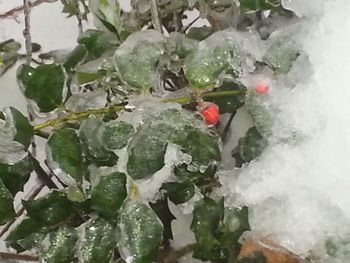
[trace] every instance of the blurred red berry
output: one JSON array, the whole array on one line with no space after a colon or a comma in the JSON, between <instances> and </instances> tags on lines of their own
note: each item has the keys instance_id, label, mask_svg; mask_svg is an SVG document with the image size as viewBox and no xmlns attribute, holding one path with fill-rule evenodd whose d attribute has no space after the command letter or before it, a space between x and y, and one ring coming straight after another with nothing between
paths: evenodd
<instances>
[{"instance_id":1,"label":"blurred red berry","mask_svg":"<svg viewBox=\"0 0 350 263\"><path fill-rule=\"evenodd\" d=\"M201 104L200 106L200 110L199 110L205 121L208 125L216 125L219 121L219 108L216 104L208 102L206 102Z\"/></svg>"},{"instance_id":2,"label":"blurred red berry","mask_svg":"<svg viewBox=\"0 0 350 263\"><path fill-rule=\"evenodd\" d=\"M269 92L269 87L265 84L264 84L260 83L262 84L257 84L255 88L255 91L260 94L265 94Z\"/></svg>"}]
</instances>

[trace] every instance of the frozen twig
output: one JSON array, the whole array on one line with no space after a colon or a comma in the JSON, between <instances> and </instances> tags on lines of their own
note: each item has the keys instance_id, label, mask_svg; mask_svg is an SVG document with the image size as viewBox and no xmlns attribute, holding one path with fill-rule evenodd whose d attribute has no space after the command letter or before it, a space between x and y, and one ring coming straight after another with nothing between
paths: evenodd
<instances>
[{"instance_id":1,"label":"frozen twig","mask_svg":"<svg viewBox=\"0 0 350 263\"><path fill-rule=\"evenodd\" d=\"M0 252L0 260L17 260L26 261L37 262L39 261L39 257L34 255L16 254L12 253Z\"/></svg>"},{"instance_id":2,"label":"frozen twig","mask_svg":"<svg viewBox=\"0 0 350 263\"><path fill-rule=\"evenodd\" d=\"M32 54L32 47L30 29L30 16L31 2L28 0L23 0L23 5L24 9L23 10L24 14L25 26L23 33L23 35L25 39L26 57L26 64L30 65Z\"/></svg>"},{"instance_id":3,"label":"frozen twig","mask_svg":"<svg viewBox=\"0 0 350 263\"><path fill-rule=\"evenodd\" d=\"M3 13L0 13L0 19L12 18L16 19L17 15L20 13L24 12L25 7L26 6L23 5L15 7L10 10ZM52 3L58 1L56 0L37 0L35 1L30 1L29 4L32 7L34 7L44 3Z\"/></svg>"},{"instance_id":4,"label":"frozen twig","mask_svg":"<svg viewBox=\"0 0 350 263\"><path fill-rule=\"evenodd\" d=\"M152 21L153 27L161 32L163 32L162 25L159 18L159 14L157 5L156 0L151 0L151 11Z\"/></svg>"}]
</instances>

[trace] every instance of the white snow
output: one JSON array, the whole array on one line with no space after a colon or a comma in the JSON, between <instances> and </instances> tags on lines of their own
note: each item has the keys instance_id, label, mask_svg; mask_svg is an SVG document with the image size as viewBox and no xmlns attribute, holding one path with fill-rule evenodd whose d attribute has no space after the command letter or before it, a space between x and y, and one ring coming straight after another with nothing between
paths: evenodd
<instances>
[{"instance_id":1,"label":"white snow","mask_svg":"<svg viewBox=\"0 0 350 263\"><path fill-rule=\"evenodd\" d=\"M252 230L251 235L268 238L299 255L321 258L321 262L336 262L326 254L325 243L332 239L340 250L344 248L341 244L350 235L350 201L349 197L350 181L350 112L349 108L350 94L349 84L350 68L350 20L349 16L350 4L348 0L327 1L313 0L284 0L284 6L296 11L298 15L305 16L305 23L301 25L300 31L306 31L298 39L309 59L312 71L307 61L297 61L298 73L294 70L284 79L275 80L267 104L278 108L264 107L274 121L269 137L270 145L258 159L239 171L239 176L221 176L224 185L223 192L227 191L230 198L229 204L233 206L249 205L249 218ZM339 262L349 262L344 253L340 257ZM293 129L295 137L289 141ZM304 72L309 72L307 77Z\"/></svg>"}]
</instances>

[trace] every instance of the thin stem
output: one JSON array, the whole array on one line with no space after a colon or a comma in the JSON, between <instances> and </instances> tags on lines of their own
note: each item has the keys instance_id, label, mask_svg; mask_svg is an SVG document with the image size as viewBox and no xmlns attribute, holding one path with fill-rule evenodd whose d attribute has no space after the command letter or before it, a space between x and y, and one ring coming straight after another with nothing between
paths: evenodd
<instances>
[{"instance_id":1,"label":"thin stem","mask_svg":"<svg viewBox=\"0 0 350 263\"><path fill-rule=\"evenodd\" d=\"M34 158L34 157L30 155L31 161L32 159L33 165L34 171L35 171L38 177L42 182L43 183L51 189L56 189L58 188L54 182L53 182L51 178L45 171L41 166L38 160Z\"/></svg>"},{"instance_id":2,"label":"thin stem","mask_svg":"<svg viewBox=\"0 0 350 263\"><path fill-rule=\"evenodd\" d=\"M186 33L189 28L193 26L193 24L197 22L199 20L200 16L197 17L186 26L183 30L184 33Z\"/></svg>"},{"instance_id":3,"label":"thin stem","mask_svg":"<svg viewBox=\"0 0 350 263\"><path fill-rule=\"evenodd\" d=\"M23 32L24 38L25 38L26 56L26 64L30 65L32 54L32 43L30 31L30 14L31 2L28 0L23 0L23 5L24 9L23 10L24 12L25 28Z\"/></svg>"},{"instance_id":4,"label":"thin stem","mask_svg":"<svg viewBox=\"0 0 350 263\"><path fill-rule=\"evenodd\" d=\"M16 16L24 11L25 7L26 6L23 5L15 7L10 10L3 13L0 13L0 21L1 19L12 18L16 18ZM30 2L30 6L33 7L37 6L44 3L52 3L57 1L59 0L38 0Z\"/></svg>"},{"instance_id":5,"label":"thin stem","mask_svg":"<svg viewBox=\"0 0 350 263\"><path fill-rule=\"evenodd\" d=\"M2 252L0 252L0 259L5 260L18 260L25 261L38 262L40 257L32 255L18 254Z\"/></svg>"},{"instance_id":6,"label":"thin stem","mask_svg":"<svg viewBox=\"0 0 350 263\"><path fill-rule=\"evenodd\" d=\"M76 16L78 21L78 26L79 34L80 36L83 32L83 27L82 23L83 19L83 16L80 9L79 1L77 0L75 2L77 12Z\"/></svg>"},{"instance_id":7,"label":"thin stem","mask_svg":"<svg viewBox=\"0 0 350 263\"><path fill-rule=\"evenodd\" d=\"M157 5L156 0L151 0L151 11L152 23L155 29L161 31L159 32L163 32L162 27L162 25L159 18L158 8Z\"/></svg>"},{"instance_id":8,"label":"thin stem","mask_svg":"<svg viewBox=\"0 0 350 263\"><path fill-rule=\"evenodd\" d=\"M226 142L228 133L229 133L232 122L237 112L235 110L230 116L221 135L222 141L225 143Z\"/></svg>"}]
</instances>

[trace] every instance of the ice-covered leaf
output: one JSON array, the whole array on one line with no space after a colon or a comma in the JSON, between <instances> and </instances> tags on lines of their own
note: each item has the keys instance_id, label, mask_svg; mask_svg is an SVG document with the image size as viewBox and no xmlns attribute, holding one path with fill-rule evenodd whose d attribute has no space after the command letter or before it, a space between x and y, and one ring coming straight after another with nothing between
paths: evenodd
<instances>
[{"instance_id":1,"label":"ice-covered leaf","mask_svg":"<svg viewBox=\"0 0 350 263\"><path fill-rule=\"evenodd\" d=\"M83 62L87 54L87 50L84 45L82 45L80 44L67 55L63 62L63 66L67 72L72 73L77 65Z\"/></svg>"},{"instance_id":2,"label":"ice-covered leaf","mask_svg":"<svg viewBox=\"0 0 350 263\"><path fill-rule=\"evenodd\" d=\"M6 223L12 219L16 216L13 206L13 202L14 200L12 195L9 191L5 186L2 180L0 178L0 225L2 225Z\"/></svg>"},{"instance_id":3,"label":"ice-covered leaf","mask_svg":"<svg viewBox=\"0 0 350 263\"><path fill-rule=\"evenodd\" d=\"M119 231L118 240L117 240L119 252L121 256L126 262L135 263L140 263L153 262L156 258L159 247L161 245L163 236L163 226L161 221L157 215L147 203L141 200L137 200L127 199L124 203L120 211L118 225Z\"/></svg>"},{"instance_id":4,"label":"ice-covered leaf","mask_svg":"<svg viewBox=\"0 0 350 263\"><path fill-rule=\"evenodd\" d=\"M169 241L169 239L173 239L173 235L171 226L171 222L175 219L176 219L174 215L171 212L169 208L168 203L167 197L165 194L162 198L158 200L154 203L150 203L151 208L155 211L159 218L162 222L164 227L163 234L163 241L166 245Z\"/></svg>"},{"instance_id":5,"label":"ice-covered leaf","mask_svg":"<svg viewBox=\"0 0 350 263\"><path fill-rule=\"evenodd\" d=\"M97 211L101 214L107 217L115 217L117 214L123 202L127 195L126 182L126 174L122 173L115 172L110 174L105 175L101 175L98 179L98 183L92 188L91 192L92 208Z\"/></svg>"},{"instance_id":6,"label":"ice-covered leaf","mask_svg":"<svg viewBox=\"0 0 350 263\"><path fill-rule=\"evenodd\" d=\"M66 194L58 191L54 191L46 196L35 200L22 201L23 205L26 210L29 217L43 224L48 225L53 225L61 223L65 220L69 219L74 213L73 203L67 199Z\"/></svg>"},{"instance_id":7,"label":"ice-covered leaf","mask_svg":"<svg viewBox=\"0 0 350 263\"><path fill-rule=\"evenodd\" d=\"M210 86L215 84L218 78L229 66L229 59L231 56L229 48L224 46L218 46L211 48L202 45L198 50L192 53L186 57L184 64L184 70L186 78L193 88L202 88Z\"/></svg>"},{"instance_id":8,"label":"ice-covered leaf","mask_svg":"<svg viewBox=\"0 0 350 263\"><path fill-rule=\"evenodd\" d=\"M165 45L166 50L169 55L176 55L180 58L184 58L185 57L194 50L198 47L198 41L188 38L182 34L181 34L177 32L172 32L166 42Z\"/></svg>"},{"instance_id":9,"label":"ice-covered leaf","mask_svg":"<svg viewBox=\"0 0 350 263\"><path fill-rule=\"evenodd\" d=\"M74 15L79 15L79 2L76 0L61 0L62 4L63 4L63 8L62 13L66 13L67 15L67 17L76 16Z\"/></svg>"},{"instance_id":10,"label":"ice-covered leaf","mask_svg":"<svg viewBox=\"0 0 350 263\"><path fill-rule=\"evenodd\" d=\"M122 28L121 17L120 15L121 11L118 0L89 0L89 7L91 11L100 22L109 30L113 32L121 32ZM98 24L95 25L98 27Z\"/></svg>"},{"instance_id":11,"label":"ice-covered leaf","mask_svg":"<svg viewBox=\"0 0 350 263\"><path fill-rule=\"evenodd\" d=\"M232 81L224 81L224 82L221 86L216 89L216 91L237 91L237 94L231 95L227 95L215 97L210 97L205 94L203 94L203 99L206 101L214 102L215 104L219 106L220 114L229 113L231 113L235 111L239 108L243 106L244 102L243 92L244 88L244 87Z\"/></svg>"},{"instance_id":12,"label":"ice-covered leaf","mask_svg":"<svg viewBox=\"0 0 350 263\"><path fill-rule=\"evenodd\" d=\"M108 222L100 218L98 219L93 219L89 221L84 225L81 233L79 238L78 255L79 262L84 263L109 263L113 254L114 249L116 246L116 234L115 227Z\"/></svg>"},{"instance_id":13,"label":"ice-covered leaf","mask_svg":"<svg viewBox=\"0 0 350 263\"><path fill-rule=\"evenodd\" d=\"M239 140L238 147L238 152L240 156L245 162L249 162L257 158L263 151L267 146L267 142L258 131L255 127L251 127L247 132L245 136Z\"/></svg>"},{"instance_id":14,"label":"ice-covered leaf","mask_svg":"<svg viewBox=\"0 0 350 263\"><path fill-rule=\"evenodd\" d=\"M188 30L187 37L200 41L204 40L205 39L211 35L213 32L214 34L214 29L211 27L205 26L201 26L203 27L192 27Z\"/></svg>"},{"instance_id":15,"label":"ice-covered leaf","mask_svg":"<svg viewBox=\"0 0 350 263\"><path fill-rule=\"evenodd\" d=\"M216 202L209 198L206 197L197 203L193 212L193 220L191 224L191 229L194 233L197 241L196 247L193 254L193 257L205 261L209 260L216 261L221 261L225 255L223 253L220 241L218 238L220 222L224 219L224 205L223 200Z\"/></svg>"},{"instance_id":16,"label":"ice-covered leaf","mask_svg":"<svg viewBox=\"0 0 350 263\"><path fill-rule=\"evenodd\" d=\"M0 42L0 76L4 74L7 70L14 66L17 61L20 57L20 56L21 55L16 52L21 48L21 44L13 39L9 39L2 42Z\"/></svg>"},{"instance_id":17,"label":"ice-covered leaf","mask_svg":"<svg viewBox=\"0 0 350 263\"><path fill-rule=\"evenodd\" d=\"M46 234L49 230L48 228L44 226L40 223L30 218L25 218L17 225L15 229L11 231L9 235L6 238L6 244L17 250L18 253L27 250L31 249L35 247L40 244L43 239L45 238Z\"/></svg>"},{"instance_id":18,"label":"ice-covered leaf","mask_svg":"<svg viewBox=\"0 0 350 263\"><path fill-rule=\"evenodd\" d=\"M11 195L16 195L18 191L23 191L23 188L25 184L26 184L33 169L33 165L31 160L28 156L19 162L13 165L10 165L0 164L0 178L3 182L8 190L13 194Z\"/></svg>"},{"instance_id":19,"label":"ice-covered leaf","mask_svg":"<svg viewBox=\"0 0 350 263\"><path fill-rule=\"evenodd\" d=\"M14 137L14 141L16 141L24 145L26 149L28 148L32 140L32 138L34 134L33 128L29 121L21 112L16 109L12 107L10 107L8 113L11 114L11 118L13 125L16 130L16 133Z\"/></svg>"},{"instance_id":20,"label":"ice-covered leaf","mask_svg":"<svg viewBox=\"0 0 350 263\"><path fill-rule=\"evenodd\" d=\"M164 37L159 31L153 30L148 30L135 33L129 36L117 50L114 55L114 62L117 70L124 81L131 86L138 89L146 90L154 86L156 82L157 68L160 56L164 53Z\"/></svg>"},{"instance_id":21,"label":"ice-covered leaf","mask_svg":"<svg viewBox=\"0 0 350 263\"><path fill-rule=\"evenodd\" d=\"M102 89L97 89L90 92L80 93L81 92L71 95L65 104L65 108L73 112L79 112L94 109L100 109L105 107L107 102L107 93Z\"/></svg>"},{"instance_id":22,"label":"ice-covered leaf","mask_svg":"<svg viewBox=\"0 0 350 263\"><path fill-rule=\"evenodd\" d=\"M112 121L105 123L98 132L98 137L100 141L101 144L108 150L115 150L124 148L127 144L130 138L134 135L135 131L133 126L132 125L122 121Z\"/></svg>"},{"instance_id":23,"label":"ice-covered leaf","mask_svg":"<svg viewBox=\"0 0 350 263\"><path fill-rule=\"evenodd\" d=\"M174 168L174 172L175 176L179 177L180 179L181 180L193 182L195 184L199 187L206 184L213 179L214 176L216 171L216 166L210 166L203 172L199 171L193 172L195 171L189 171L188 169L188 165L186 164L181 164L183 165L179 165Z\"/></svg>"},{"instance_id":24,"label":"ice-covered leaf","mask_svg":"<svg viewBox=\"0 0 350 263\"><path fill-rule=\"evenodd\" d=\"M65 74L62 66L54 64L49 64L45 65L41 65L35 68L25 65L20 66L17 72L17 79L20 85L22 91L25 96L30 99L34 101L42 112L49 112L55 109L62 104L64 99L63 95L65 87Z\"/></svg>"},{"instance_id":25,"label":"ice-covered leaf","mask_svg":"<svg viewBox=\"0 0 350 263\"><path fill-rule=\"evenodd\" d=\"M84 162L82 146L78 136L75 130L70 128L60 128L62 129L55 130L50 137L47 142L49 149L49 151L53 162L57 163L57 165L65 174L71 177L77 184L81 183L84 175L86 171L85 163ZM49 158L49 164L51 159ZM53 166L57 166L56 165L52 164Z\"/></svg>"},{"instance_id":26,"label":"ice-covered leaf","mask_svg":"<svg viewBox=\"0 0 350 263\"><path fill-rule=\"evenodd\" d=\"M280 0L239 0L240 4L240 8L241 8L243 12L248 13L254 12L262 10L268 10L273 9L279 6L280 4Z\"/></svg>"},{"instance_id":27,"label":"ice-covered leaf","mask_svg":"<svg viewBox=\"0 0 350 263\"><path fill-rule=\"evenodd\" d=\"M266 64L273 69L278 73L287 74L290 69L293 63L297 59L299 52L293 40L286 38L281 39L275 40L267 51L263 59Z\"/></svg>"},{"instance_id":28,"label":"ice-covered leaf","mask_svg":"<svg viewBox=\"0 0 350 263\"><path fill-rule=\"evenodd\" d=\"M119 43L115 35L102 31L93 29L88 29L79 37L78 42L84 46L92 58L98 58L103 54L109 50L113 50L112 51L116 48ZM96 0L99 1L104 1L102 0Z\"/></svg>"},{"instance_id":29,"label":"ice-covered leaf","mask_svg":"<svg viewBox=\"0 0 350 263\"><path fill-rule=\"evenodd\" d=\"M111 166L115 165L119 157L112 152L105 149L103 145L101 144L97 134L98 129L103 125L102 121L96 118L89 118L82 121L80 126L79 135L80 138L83 143L83 149L88 159L95 163L99 165L106 166Z\"/></svg>"},{"instance_id":30,"label":"ice-covered leaf","mask_svg":"<svg viewBox=\"0 0 350 263\"><path fill-rule=\"evenodd\" d=\"M54 232L49 233L49 241L50 243L47 249L44 250L41 256L48 263L66 263L71 262L74 256L74 247L77 241L77 234L75 229L68 226L63 226L59 228Z\"/></svg>"},{"instance_id":31,"label":"ice-covered leaf","mask_svg":"<svg viewBox=\"0 0 350 263\"><path fill-rule=\"evenodd\" d=\"M164 188L167 192L168 197L170 201L177 205L180 204L184 203L191 199L194 196L195 192L195 187L192 182L188 181L185 181L181 182L171 182L164 184Z\"/></svg>"},{"instance_id":32,"label":"ice-covered leaf","mask_svg":"<svg viewBox=\"0 0 350 263\"><path fill-rule=\"evenodd\" d=\"M129 175L134 179L142 179L147 178L151 176L157 171L161 169L164 165L164 157L166 152L167 144L167 139L171 130L169 130L169 126L163 123L150 123L143 126L141 130L134 136L130 143L128 147L129 155L127 166L127 170Z\"/></svg>"}]
</instances>

